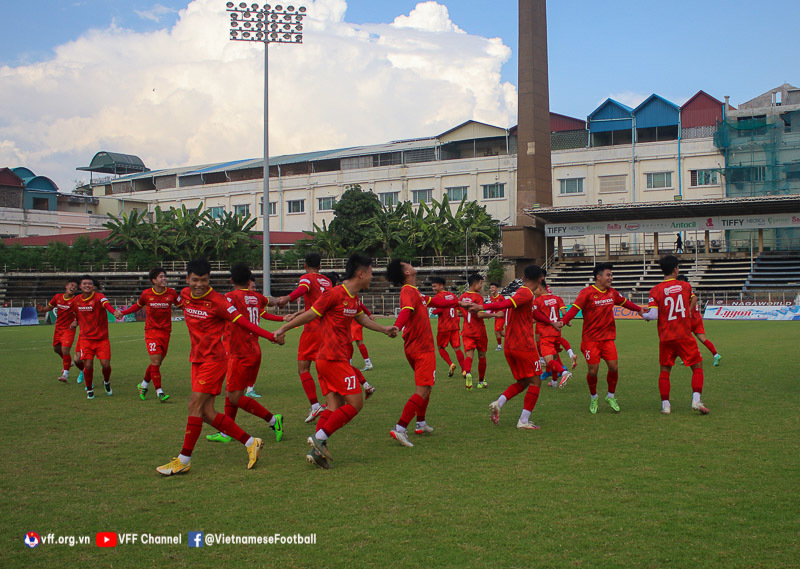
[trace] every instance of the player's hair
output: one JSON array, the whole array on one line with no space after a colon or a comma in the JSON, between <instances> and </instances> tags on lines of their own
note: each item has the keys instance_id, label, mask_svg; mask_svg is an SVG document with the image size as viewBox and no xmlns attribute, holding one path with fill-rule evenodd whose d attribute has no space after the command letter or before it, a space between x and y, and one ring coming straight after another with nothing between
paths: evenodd
<instances>
[{"instance_id":1,"label":"player's hair","mask_svg":"<svg viewBox=\"0 0 800 569\"><path fill-rule=\"evenodd\" d=\"M231 279L234 285L241 286L246 286L253 278L252 271L246 263L240 262L231 266L230 271Z\"/></svg>"},{"instance_id":2,"label":"player's hair","mask_svg":"<svg viewBox=\"0 0 800 569\"><path fill-rule=\"evenodd\" d=\"M92 276L88 275L83 275L77 278L79 286L83 280L88 280L92 281L95 286L97 286L97 282Z\"/></svg>"},{"instance_id":3,"label":"player's hair","mask_svg":"<svg viewBox=\"0 0 800 569\"><path fill-rule=\"evenodd\" d=\"M524 270L524 279L530 281L535 281L540 278L544 276L542 268L536 265L527 265Z\"/></svg>"},{"instance_id":4,"label":"player's hair","mask_svg":"<svg viewBox=\"0 0 800 569\"><path fill-rule=\"evenodd\" d=\"M155 267L149 271L149 279L152 281L156 279L161 273L165 273L166 276L166 271L163 267L157 266L159 267Z\"/></svg>"},{"instance_id":5,"label":"player's hair","mask_svg":"<svg viewBox=\"0 0 800 569\"><path fill-rule=\"evenodd\" d=\"M684 282L688 282L688 278L684 275L683 274L679 274L676 278L676 280L682 281Z\"/></svg>"},{"instance_id":6,"label":"player's hair","mask_svg":"<svg viewBox=\"0 0 800 569\"><path fill-rule=\"evenodd\" d=\"M314 252L306 255L305 260L305 265L311 268L319 269L321 265L321 254Z\"/></svg>"},{"instance_id":7,"label":"player's hair","mask_svg":"<svg viewBox=\"0 0 800 569\"><path fill-rule=\"evenodd\" d=\"M544 288L546 291L548 286L546 280L546 279L543 278L540 283L540 287Z\"/></svg>"},{"instance_id":8,"label":"player's hair","mask_svg":"<svg viewBox=\"0 0 800 569\"><path fill-rule=\"evenodd\" d=\"M199 258L188 262L186 268L187 276L193 274L197 276L201 276L210 275L211 270L211 266L208 260L204 258Z\"/></svg>"},{"instance_id":9,"label":"player's hair","mask_svg":"<svg viewBox=\"0 0 800 569\"><path fill-rule=\"evenodd\" d=\"M679 265L679 259L672 255L666 255L659 260L659 265L662 271L665 276L670 275Z\"/></svg>"},{"instance_id":10,"label":"player's hair","mask_svg":"<svg viewBox=\"0 0 800 569\"><path fill-rule=\"evenodd\" d=\"M447 283L444 277L438 276L433 276L431 279L431 283L434 284L439 284L443 286Z\"/></svg>"},{"instance_id":11,"label":"player's hair","mask_svg":"<svg viewBox=\"0 0 800 569\"><path fill-rule=\"evenodd\" d=\"M346 264L344 278L349 279L353 278L358 270L364 268L368 268L372 266L372 260L370 257L357 253L350 255Z\"/></svg>"},{"instance_id":12,"label":"player's hair","mask_svg":"<svg viewBox=\"0 0 800 569\"><path fill-rule=\"evenodd\" d=\"M333 271L326 273L324 273L324 276L328 278L334 286L339 282L339 276L337 272Z\"/></svg>"},{"instance_id":13,"label":"player's hair","mask_svg":"<svg viewBox=\"0 0 800 569\"><path fill-rule=\"evenodd\" d=\"M482 275L478 273L473 273L468 276L468 285L471 286L476 282L484 280Z\"/></svg>"},{"instance_id":14,"label":"player's hair","mask_svg":"<svg viewBox=\"0 0 800 569\"><path fill-rule=\"evenodd\" d=\"M405 277L402 264L408 262L402 259L391 259L386 270L386 278L389 282L401 287L405 282Z\"/></svg>"},{"instance_id":15,"label":"player's hair","mask_svg":"<svg viewBox=\"0 0 800 569\"><path fill-rule=\"evenodd\" d=\"M498 289L502 287L497 283L495 282L491 282L490 285L490 286L494 286L498 288Z\"/></svg>"},{"instance_id":16,"label":"player's hair","mask_svg":"<svg viewBox=\"0 0 800 569\"><path fill-rule=\"evenodd\" d=\"M100 283L97 279L92 277L91 279L94 287L99 290L101 287Z\"/></svg>"},{"instance_id":17,"label":"player's hair","mask_svg":"<svg viewBox=\"0 0 800 569\"><path fill-rule=\"evenodd\" d=\"M80 279L77 277L71 277L67 279L66 283L76 283L79 287L80 283Z\"/></svg>"},{"instance_id":18,"label":"player's hair","mask_svg":"<svg viewBox=\"0 0 800 569\"><path fill-rule=\"evenodd\" d=\"M594 278L596 279L598 275L606 270L613 270L613 264L605 262L600 262L595 265L592 273Z\"/></svg>"}]
</instances>

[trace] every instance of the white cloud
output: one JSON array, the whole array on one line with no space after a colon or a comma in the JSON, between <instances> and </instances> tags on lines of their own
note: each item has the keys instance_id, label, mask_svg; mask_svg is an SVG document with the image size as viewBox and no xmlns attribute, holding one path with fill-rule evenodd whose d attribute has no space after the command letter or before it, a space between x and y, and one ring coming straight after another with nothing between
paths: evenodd
<instances>
[{"instance_id":1,"label":"white cloud","mask_svg":"<svg viewBox=\"0 0 800 569\"><path fill-rule=\"evenodd\" d=\"M97 151L105 150L137 154L152 169L262 156L263 46L228 40L229 19L218 0L195 0L180 12L173 27L144 34L116 27L90 31L75 41L59 46L53 60L0 70L0 166L24 165L55 180L63 190L70 190L77 166L86 166ZM502 41L466 34L450 21L446 6L427 1L392 23L358 26L347 22L345 0L317 0L309 3L303 45L271 45L270 50L270 155L327 149L438 134L470 118L506 127L516 121L516 88L501 81L501 66L512 54Z\"/></svg>"},{"instance_id":2,"label":"white cloud","mask_svg":"<svg viewBox=\"0 0 800 569\"><path fill-rule=\"evenodd\" d=\"M133 10L140 18L150 20L155 22L159 22L162 16L175 13L178 11L160 4L156 4L147 10Z\"/></svg>"}]
</instances>

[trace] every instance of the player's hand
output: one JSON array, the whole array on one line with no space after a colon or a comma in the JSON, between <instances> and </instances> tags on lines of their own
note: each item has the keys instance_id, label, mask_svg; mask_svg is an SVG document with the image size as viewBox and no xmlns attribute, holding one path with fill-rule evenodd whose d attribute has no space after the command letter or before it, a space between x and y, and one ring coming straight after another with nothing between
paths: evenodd
<instances>
[{"instance_id":1,"label":"player's hand","mask_svg":"<svg viewBox=\"0 0 800 569\"><path fill-rule=\"evenodd\" d=\"M396 338L397 337L399 332L399 328L396 326L392 326L387 329L385 333L388 337L392 338Z\"/></svg>"},{"instance_id":2,"label":"player's hand","mask_svg":"<svg viewBox=\"0 0 800 569\"><path fill-rule=\"evenodd\" d=\"M474 303L469 299L462 299L464 300L459 300L457 304L461 307L467 309L471 308L472 307Z\"/></svg>"},{"instance_id":3,"label":"player's hand","mask_svg":"<svg viewBox=\"0 0 800 569\"><path fill-rule=\"evenodd\" d=\"M276 344L280 345L284 345L285 343L285 335L282 333L278 334L275 334L273 342Z\"/></svg>"},{"instance_id":4,"label":"player's hand","mask_svg":"<svg viewBox=\"0 0 800 569\"><path fill-rule=\"evenodd\" d=\"M78 325L77 321L73 321L70 325L70 329L74 330L75 329L76 329Z\"/></svg>"},{"instance_id":5,"label":"player's hand","mask_svg":"<svg viewBox=\"0 0 800 569\"><path fill-rule=\"evenodd\" d=\"M557 330L561 330L563 328L564 324L562 321L558 321L552 324Z\"/></svg>"},{"instance_id":6,"label":"player's hand","mask_svg":"<svg viewBox=\"0 0 800 569\"><path fill-rule=\"evenodd\" d=\"M576 368L578 364L578 360L577 355L573 355L571 358L572 362L572 369L574 369Z\"/></svg>"},{"instance_id":7,"label":"player's hand","mask_svg":"<svg viewBox=\"0 0 800 569\"><path fill-rule=\"evenodd\" d=\"M376 317L372 314L369 315L370 320L375 321L376 321Z\"/></svg>"},{"instance_id":8,"label":"player's hand","mask_svg":"<svg viewBox=\"0 0 800 569\"><path fill-rule=\"evenodd\" d=\"M114 313L115 318L118 319L122 318L123 317L122 313L120 309L117 309Z\"/></svg>"},{"instance_id":9,"label":"player's hand","mask_svg":"<svg viewBox=\"0 0 800 569\"><path fill-rule=\"evenodd\" d=\"M297 315L297 313L290 313L283 317L283 319L285 322L289 322L293 320Z\"/></svg>"},{"instance_id":10,"label":"player's hand","mask_svg":"<svg viewBox=\"0 0 800 569\"><path fill-rule=\"evenodd\" d=\"M288 304L289 300L290 300L289 296L282 296L276 298L276 304L278 307L282 307Z\"/></svg>"}]
</instances>

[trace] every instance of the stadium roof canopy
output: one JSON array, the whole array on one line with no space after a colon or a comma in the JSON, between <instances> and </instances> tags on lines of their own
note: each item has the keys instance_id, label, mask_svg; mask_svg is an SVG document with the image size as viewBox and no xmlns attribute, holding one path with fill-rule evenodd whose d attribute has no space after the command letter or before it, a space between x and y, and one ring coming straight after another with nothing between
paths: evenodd
<instances>
[{"instance_id":1,"label":"stadium roof canopy","mask_svg":"<svg viewBox=\"0 0 800 569\"><path fill-rule=\"evenodd\" d=\"M524 208L527 215L541 219L546 223L557 224L588 222L604 222L661 219L684 217L736 216L782 214L795 211L800 212L800 195L765 196L660 202L554 207Z\"/></svg>"},{"instance_id":2,"label":"stadium roof canopy","mask_svg":"<svg viewBox=\"0 0 800 569\"><path fill-rule=\"evenodd\" d=\"M150 171L138 156L104 151L99 151L93 158L89 166L85 167L78 167L77 170L112 174L117 175L125 175Z\"/></svg>"}]
</instances>

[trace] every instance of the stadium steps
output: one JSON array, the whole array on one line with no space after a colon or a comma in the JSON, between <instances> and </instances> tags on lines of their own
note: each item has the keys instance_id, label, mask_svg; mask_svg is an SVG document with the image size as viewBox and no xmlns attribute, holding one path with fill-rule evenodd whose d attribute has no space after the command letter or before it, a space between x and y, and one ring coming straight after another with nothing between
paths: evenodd
<instances>
[{"instance_id":1,"label":"stadium steps","mask_svg":"<svg viewBox=\"0 0 800 569\"><path fill-rule=\"evenodd\" d=\"M0 275L0 306L5 305L6 301L7 283L7 279L5 275Z\"/></svg>"},{"instance_id":2,"label":"stadium steps","mask_svg":"<svg viewBox=\"0 0 800 569\"><path fill-rule=\"evenodd\" d=\"M750 272L750 259L711 259L706 269L703 273L696 276L696 280L691 282L695 289L707 296L712 293L740 293Z\"/></svg>"},{"instance_id":3,"label":"stadium steps","mask_svg":"<svg viewBox=\"0 0 800 569\"><path fill-rule=\"evenodd\" d=\"M792 290L796 291L800 286L800 258L795 256L779 255L772 253L761 253L755 261L752 272L744 283L743 292Z\"/></svg>"}]
</instances>

